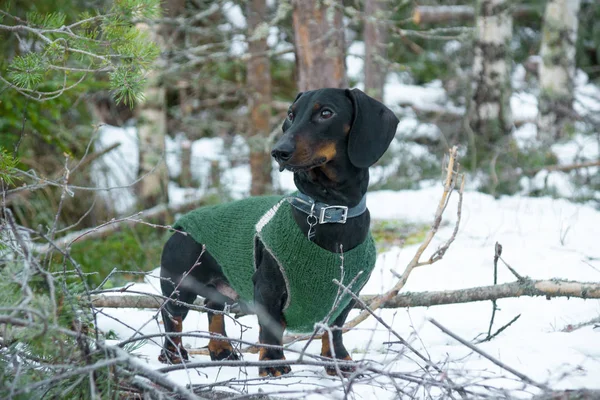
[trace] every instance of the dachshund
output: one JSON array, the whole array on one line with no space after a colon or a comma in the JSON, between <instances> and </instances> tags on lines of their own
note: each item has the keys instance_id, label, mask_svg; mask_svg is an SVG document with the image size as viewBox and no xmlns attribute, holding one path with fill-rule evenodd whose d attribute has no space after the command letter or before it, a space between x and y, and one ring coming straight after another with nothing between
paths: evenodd
<instances>
[{"instance_id":1,"label":"dachshund","mask_svg":"<svg viewBox=\"0 0 600 400\"><path fill-rule=\"evenodd\" d=\"M188 360L188 354L181 342L181 335L169 336L170 333L181 333L188 310L184 303L192 303L198 295L205 298L211 338L207 346L212 360L237 360L238 356L226 336L223 311L226 305L238 304L248 312L256 313L259 324L259 342L264 345L259 352L259 360L286 360L281 345L285 329L301 332L329 326L322 336L322 357L352 360L342 341L342 328L354 302L341 285L357 294L366 282L375 264L375 248L370 231L370 215L366 205L366 194L369 181L369 168L384 154L393 138L399 121L388 107L357 89L324 88L299 93L290 107L282 128L283 132L270 153L279 165L279 169L292 171L298 191L290 195L253 197L221 205L200 208L182 216L173 227L177 230L165 244L161 259L161 289L164 296L177 300L167 302L161 311L167 337L158 360L164 363L180 363ZM259 367L259 376L280 376L291 371L290 365ZM343 363L342 372L348 374L355 370ZM328 366L325 372L336 376L336 369Z\"/></svg>"}]
</instances>

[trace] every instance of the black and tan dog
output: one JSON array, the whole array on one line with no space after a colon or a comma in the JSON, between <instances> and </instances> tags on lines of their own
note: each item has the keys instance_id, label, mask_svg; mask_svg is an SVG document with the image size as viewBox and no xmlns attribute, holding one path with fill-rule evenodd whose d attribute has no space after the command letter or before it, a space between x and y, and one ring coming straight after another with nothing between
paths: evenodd
<instances>
[{"instance_id":1,"label":"black and tan dog","mask_svg":"<svg viewBox=\"0 0 600 400\"><path fill-rule=\"evenodd\" d=\"M223 205L202 208L185 215L174 226L183 232L175 232L164 247L161 263L161 286L164 295L192 304L198 294L206 298L205 306L218 312L208 314L210 332L226 336L222 311L225 305L235 303L248 304L257 315L260 327L259 339L261 344L282 345L283 330L310 331L320 322L331 326L332 337L325 333L322 340L322 356L351 360L342 340L341 328L354 302L347 294L341 295L338 286L331 281L338 279L357 293L367 281L375 262L375 252L372 238L369 232L370 215L364 203L369 179L368 168L383 155L395 135L398 119L386 106L358 90L320 89L299 94L291 106L283 128L283 134L272 150L272 154L282 169L291 170L299 192L288 196L255 197ZM188 311L186 307L169 303L162 312L166 333L180 332ZM167 336L159 361L178 363L189 359L179 336ZM211 359L218 360L239 358L227 340L210 339L208 346ZM282 349L262 347L259 360L285 360ZM259 376L278 376L290 372L290 366L259 367ZM335 369L327 368L328 374L335 374Z\"/></svg>"}]
</instances>

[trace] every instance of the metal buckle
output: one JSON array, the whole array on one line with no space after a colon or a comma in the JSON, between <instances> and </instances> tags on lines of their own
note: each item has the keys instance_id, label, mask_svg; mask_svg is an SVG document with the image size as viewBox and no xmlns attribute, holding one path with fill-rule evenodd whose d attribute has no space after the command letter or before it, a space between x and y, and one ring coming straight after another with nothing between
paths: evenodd
<instances>
[{"instance_id":1,"label":"metal buckle","mask_svg":"<svg viewBox=\"0 0 600 400\"><path fill-rule=\"evenodd\" d=\"M319 223L319 224L328 223L342 223L342 224L346 223L348 212L348 207L346 206L342 206L334 205L321 208L320 212ZM328 209L338 209L342 210L342 219L339 221L329 221L325 220L325 214Z\"/></svg>"}]
</instances>

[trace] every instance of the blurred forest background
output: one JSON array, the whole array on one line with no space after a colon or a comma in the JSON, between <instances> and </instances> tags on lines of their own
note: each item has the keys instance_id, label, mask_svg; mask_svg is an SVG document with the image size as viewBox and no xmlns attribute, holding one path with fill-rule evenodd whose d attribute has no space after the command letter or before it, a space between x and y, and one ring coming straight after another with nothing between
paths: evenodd
<instances>
[{"instance_id":1,"label":"blurred forest background","mask_svg":"<svg viewBox=\"0 0 600 400\"><path fill-rule=\"evenodd\" d=\"M204 205L252 195L290 191L292 187L280 178L268 152L296 93L322 87L357 87L386 103L401 119L397 138L372 173L371 189L416 189L439 181L441 163L447 148L458 144L469 187L496 196L519 193L529 196L556 196L600 206L599 152L600 140L600 2L593 0L466 1L316 0L60 0L50 1L0 1L0 177L2 196L1 263L11 266L2 273L19 270L19 261L34 259L46 271L72 271L65 284L89 285L116 286L158 266L161 248L170 232L162 226L171 223L176 213ZM30 253L11 251L20 240L31 240ZM1 293L19 293L7 279ZM375 228L376 235L389 235L388 230ZM146 209L142 223L137 213Z\"/></svg>"},{"instance_id":2,"label":"blurred forest background","mask_svg":"<svg viewBox=\"0 0 600 400\"><path fill-rule=\"evenodd\" d=\"M16 224L56 238L65 232L97 226L110 220L162 205L151 221L169 224L176 211L239 197L290 190L289 185L281 184L268 154L289 105L298 92L321 87L358 87L392 107L402 121L395 141L372 175L372 188L397 190L422 187L439 177L442 157L449 146L460 144L463 164L470 173L469 188L499 196L503 194L550 195L599 204L598 154L587 150L599 144L600 4L594 0L510 1L315 1L255 0L249 1L155 0L61 0L53 2L13 0L0 6L0 134L3 205L13 213ZM166 231L132 223L73 245L71 252L87 272L100 272L89 279L98 282L114 267L141 272L156 266ZM249 164L249 179L235 182L230 175L245 175Z\"/></svg>"}]
</instances>

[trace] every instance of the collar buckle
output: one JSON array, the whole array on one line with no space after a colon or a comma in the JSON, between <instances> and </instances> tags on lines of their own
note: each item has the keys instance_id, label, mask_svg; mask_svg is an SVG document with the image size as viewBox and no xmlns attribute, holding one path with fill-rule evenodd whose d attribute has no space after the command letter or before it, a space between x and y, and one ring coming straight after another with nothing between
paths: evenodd
<instances>
[{"instance_id":1,"label":"collar buckle","mask_svg":"<svg viewBox=\"0 0 600 400\"><path fill-rule=\"evenodd\" d=\"M331 206L322 207L320 211L319 224L330 223L338 223L345 224L347 220L348 212L349 207L345 206L333 205ZM333 211L333 213L328 213L329 211ZM341 215L337 213L341 211Z\"/></svg>"}]
</instances>

